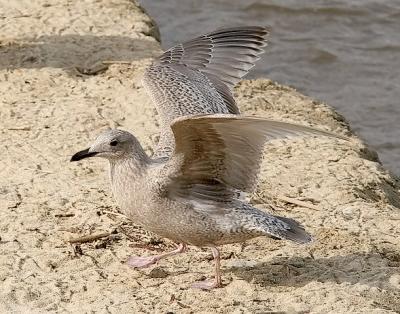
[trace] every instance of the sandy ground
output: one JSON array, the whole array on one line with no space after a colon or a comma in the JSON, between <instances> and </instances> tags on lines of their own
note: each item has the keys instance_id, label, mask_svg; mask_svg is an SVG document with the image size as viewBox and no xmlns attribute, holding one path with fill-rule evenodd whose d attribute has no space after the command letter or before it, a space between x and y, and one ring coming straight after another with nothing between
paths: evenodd
<instances>
[{"instance_id":1,"label":"sandy ground","mask_svg":"<svg viewBox=\"0 0 400 314\"><path fill-rule=\"evenodd\" d=\"M190 283L212 274L211 253L192 247L187 254L171 258L150 269L138 271L125 266L125 262L131 254L148 254L173 247L170 242L149 234L122 217L109 212L118 212L109 190L104 160L69 164L70 156L87 145L99 131L110 125L119 125L137 135L149 152L157 140L156 111L139 83L143 69L158 52L157 29L143 11L127 0L69 0L10 1L0 0L0 139L3 146L0 153L0 313L141 313L400 313L400 207L399 182L380 165L376 155L352 135L346 122L330 108L296 92L267 80L245 81L235 90L239 104L245 113L316 126L351 136L350 144L328 139L303 139L271 142L267 146L260 183L252 201L262 209L264 203L273 204L278 214L296 218L315 236L315 242L308 246L297 246L281 241L259 238L242 245L224 246L222 263L224 287L210 292L191 290ZM70 244L68 239L102 232L111 233L108 237L90 243ZM103 67L100 61L130 61ZM304 206L291 204L292 199L304 202Z\"/></svg>"}]
</instances>

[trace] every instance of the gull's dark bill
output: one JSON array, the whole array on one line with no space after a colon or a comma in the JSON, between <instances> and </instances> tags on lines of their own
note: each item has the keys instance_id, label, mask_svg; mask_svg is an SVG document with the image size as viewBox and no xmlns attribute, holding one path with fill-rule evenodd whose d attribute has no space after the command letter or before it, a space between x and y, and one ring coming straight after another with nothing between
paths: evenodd
<instances>
[{"instance_id":1,"label":"gull's dark bill","mask_svg":"<svg viewBox=\"0 0 400 314\"><path fill-rule=\"evenodd\" d=\"M96 152L89 152L89 148L78 152L72 156L70 160L71 162L76 161L77 161L90 157L94 156L98 153Z\"/></svg>"}]
</instances>

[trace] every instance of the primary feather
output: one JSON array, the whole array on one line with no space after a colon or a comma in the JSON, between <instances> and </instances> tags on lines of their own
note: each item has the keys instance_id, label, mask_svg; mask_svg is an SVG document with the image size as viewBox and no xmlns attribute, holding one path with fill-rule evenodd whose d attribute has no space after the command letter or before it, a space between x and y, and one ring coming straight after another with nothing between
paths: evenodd
<instances>
[{"instance_id":1,"label":"primary feather","mask_svg":"<svg viewBox=\"0 0 400 314\"><path fill-rule=\"evenodd\" d=\"M259 55L264 52L263 48L266 44L267 31L264 27L252 26L223 29L209 33L173 47L165 52L156 62L146 69L143 79L143 83L154 103L161 120L162 128L159 145L155 155L159 157L164 156L169 156L174 146L173 136L170 129L170 125L175 118L184 116L204 114L221 113L239 114L240 112L232 95L231 90L240 79L253 67L255 62L259 59Z\"/></svg>"},{"instance_id":2,"label":"primary feather","mask_svg":"<svg viewBox=\"0 0 400 314\"><path fill-rule=\"evenodd\" d=\"M175 138L176 146L171 162L179 166L175 170L177 174L168 189L171 196L192 198L202 202L226 202L236 197L238 191L251 192L255 185L260 166L264 145L268 140L298 136L322 135L335 138L346 139L346 137L329 132L299 125L254 117L248 117L226 114L217 114L192 117L185 117L176 119L171 126Z\"/></svg>"}]
</instances>

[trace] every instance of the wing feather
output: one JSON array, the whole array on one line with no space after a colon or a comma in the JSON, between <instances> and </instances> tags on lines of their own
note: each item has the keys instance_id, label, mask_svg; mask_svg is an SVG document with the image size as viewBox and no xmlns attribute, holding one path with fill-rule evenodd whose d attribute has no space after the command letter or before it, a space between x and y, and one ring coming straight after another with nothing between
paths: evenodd
<instances>
[{"instance_id":1,"label":"wing feather","mask_svg":"<svg viewBox=\"0 0 400 314\"><path fill-rule=\"evenodd\" d=\"M159 147L160 151L167 146L173 146L173 138L169 129L169 125L175 118L190 115L217 113L227 113L238 114L239 110L232 95L231 90L238 81L248 73L263 52L268 32L265 27L251 26L228 28L215 31L177 45L168 50L152 65L146 69L143 79L143 83L150 95L159 113L164 131L161 135Z\"/></svg>"},{"instance_id":2,"label":"wing feather","mask_svg":"<svg viewBox=\"0 0 400 314\"><path fill-rule=\"evenodd\" d=\"M265 27L251 26L241 27L221 29L177 45L166 51L155 64L149 67L145 73L143 81L150 91L150 95L156 89L163 89L168 88L167 84L160 84L160 77L157 72L167 70L162 67L168 67L175 64L183 65L188 68L185 72L185 76L191 71L201 73L203 82L207 82L210 88L209 93L214 95L215 101L211 99L209 106L213 108L213 113L238 113L239 111L232 96L228 97L218 97L219 93L226 95L243 76L245 76L259 58L259 55L264 52L263 47L266 46L266 37L268 33ZM169 110L176 102L159 103L157 97L152 97L161 116L168 116L165 112ZM198 112L192 112L192 108L188 108L175 117L196 114ZM175 70L179 72L182 67L176 67ZM192 75L197 76L192 73L188 77L189 81ZM165 90L160 91L165 94ZM222 99L222 106L220 102Z\"/></svg>"},{"instance_id":3,"label":"wing feather","mask_svg":"<svg viewBox=\"0 0 400 314\"><path fill-rule=\"evenodd\" d=\"M171 127L175 137L176 147L170 163L176 166L175 175L167 188L171 198L183 198L206 202L225 202L233 200L237 195L237 191L251 192L255 185L260 166L264 146L266 142L273 139L288 138L299 136L325 136L347 140L346 137L329 132L299 125L253 117L245 117L234 115L224 115L220 114L178 118L174 121Z\"/></svg>"}]
</instances>

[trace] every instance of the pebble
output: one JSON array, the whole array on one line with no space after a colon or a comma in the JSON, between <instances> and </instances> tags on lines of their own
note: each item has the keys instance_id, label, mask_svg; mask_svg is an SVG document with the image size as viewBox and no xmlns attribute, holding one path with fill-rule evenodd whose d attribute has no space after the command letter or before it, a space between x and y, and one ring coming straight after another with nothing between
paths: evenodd
<instances>
[{"instance_id":1,"label":"pebble","mask_svg":"<svg viewBox=\"0 0 400 314\"><path fill-rule=\"evenodd\" d=\"M345 219L349 220L354 219L355 215L354 214L354 210L352 208L348 207L343 209L342 208L342 213Z\"/></svg>"},{"instance_id":2,"label":"pebble","mask_svg":"<svg viewBox=\"0 0 400 314\"><path fill-rule=\"evenodd\" d=\"M169 276L169 272L160 267L156 267L150 271L149 276L151 278L165 278Z\"/></svg>"}]
</instances>

